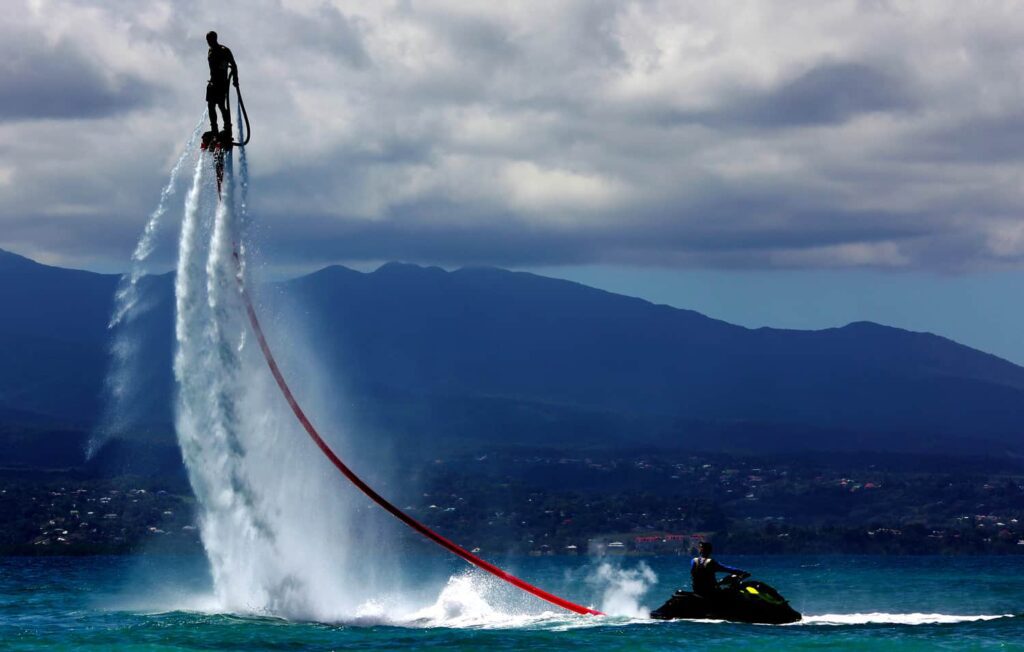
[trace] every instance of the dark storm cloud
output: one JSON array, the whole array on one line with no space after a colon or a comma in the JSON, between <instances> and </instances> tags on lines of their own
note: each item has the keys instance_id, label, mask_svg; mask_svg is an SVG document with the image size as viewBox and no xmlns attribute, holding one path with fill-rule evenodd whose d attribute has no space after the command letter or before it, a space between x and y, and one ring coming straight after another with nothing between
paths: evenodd
<instances>
[{"instance_id":1,"label":"dark storm cloud","mask_svg":"<svg viewBox=\"0 0 1024 652\"><path fill-rule=\"evenodd\" d=\"M863 113L891 111L912 108L914 101L907 89L908 81L865 64L849 62L840 63L829 62L816 65L808 71L759 96L755 95L740 99L734 108L724 110L724 118L765 127L784 127L837 124Z\"/></svg>"},{"instance_id":2,"label":"dark storm cloud","mask_svg":"<svg viewBox=\"0 0 1024 652\"><path fill-rule=\"evenodd\" d=\"M724 102L713 110L700 112L670 111L660 117L665 121L681 123L696 122L718 127L747 126L765 129L838 125L863 114L911 110L917 103L909 87L909 81L894 74L863 63L824 61L816 64L809 70L764 90L744 89L732 92Z\"/></svg>"},{"instance_id":3,"label":"dark storm cloud","mask_svg":"<svg viewBox=\"0 0 1024 652\"><path fill-rule=\"evenodd\" d=\"M913 157L918 160L975 162L982 165L997 162L1024 161L1024 111L1018 110L994 116L973 116L915 135L911 140Z\"/></svg>"},{"instance_id":4,"label":"dark storm cloud","mask_svg":"<svg viewBox=\"0 0 1024 652\"><path fill-rule=\"evenodd\" d=\"M635 229L623 223L583 232L522 223L514 214L480 216L476 222L457 219L466 209L440 200L397 208L388 220L372 221L328 215L262 215L259 229L261 248L282 263L314 265L343 260L382 260L429 261L440 264L550 265L610 261L632 263L650 262L674 257L731 267L764 262L774 250L811 250L853 243L873 245L895 241L910 243L927 235L927 230L913 224L919 216L876 213L852 215L786 212L787 225L766 223L755 227L741 219L732 219L724 207L714 207L722 214L704 213L689 221L668 221L655 228Z\"/></svg>"},{"instance_id":5,"label":"dark storm cloud","mask_svg":"<svg viewBox=\"0 0 1024 652\"><path fill-rule=\"evenodd\" d=\"M112 116L145 107L154 100L155 90L152 85L134 76L105 74L103 70L70 45L63 43L50 47L39 41L22 38L4 40L0 47L0 86L0 119L12 120L94 118Z\"/></svg>"}]
</instances>

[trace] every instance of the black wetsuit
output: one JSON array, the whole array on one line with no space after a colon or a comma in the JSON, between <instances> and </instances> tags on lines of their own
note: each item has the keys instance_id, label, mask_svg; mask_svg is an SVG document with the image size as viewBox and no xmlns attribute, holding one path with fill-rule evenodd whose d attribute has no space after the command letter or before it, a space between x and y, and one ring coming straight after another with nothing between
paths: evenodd
<instances>
[{"instance_id":1,"label":"black wetsuit","mask_svg":"<svg viewBox=\"0 0 1024 652\"><path fill-rule=\"evenodd\" d=\"M219 108L224 119L225 129L230 132L231 128L231 117L228 99L229 83L229 67L234 74L236 85L238 80L238 69L230 49L220 44L216 44L208 49L208 59L210 74L206 92L206 97L211 124L213 132L218 132L216 109Z\"/></svg>"},{"instance_id":2,"label":"black wetsuit","mask_svg":"<svg viewBox=\"0 0 1024 652\"><path fill-rule=\"evenodd\" d=\"M716 573L746 574L744 571L723 565L711 558L696 557L691 562L691 580L693 592L704 597L714 597L718 590Z\"/></svg>"}]
</instances>

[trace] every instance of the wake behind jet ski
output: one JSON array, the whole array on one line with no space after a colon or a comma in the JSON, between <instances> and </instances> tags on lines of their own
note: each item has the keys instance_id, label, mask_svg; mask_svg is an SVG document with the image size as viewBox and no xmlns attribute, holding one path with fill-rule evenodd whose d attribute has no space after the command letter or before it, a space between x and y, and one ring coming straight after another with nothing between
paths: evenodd
<instances>
[{"instance_id":1,"label":"wake behind jet ski","mask_svg":"<svg viewBox=\"0 0 1024 652\"><path fill-rule=\"evenodd\" d=\"M711 557L712 547L710 542L702 541L699 545L699 555L691 561L692 592L679 590L663 605L651 613L652 618L664 620L679 619L712 619L751 623L780 624L799 621L801 617L775 589L767 584L756 580L747 580L750 573L718 563ZM730 573L720 582L716 582L716 573Z\"/></svg>"}]
</instances>

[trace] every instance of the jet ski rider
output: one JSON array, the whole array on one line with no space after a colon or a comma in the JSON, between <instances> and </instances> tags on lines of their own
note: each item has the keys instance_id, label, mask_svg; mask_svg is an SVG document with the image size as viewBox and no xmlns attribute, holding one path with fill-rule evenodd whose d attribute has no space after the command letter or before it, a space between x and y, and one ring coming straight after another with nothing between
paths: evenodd
<instances>
[{"instance_id":1,"label":"jet ski rider","mask_svg":"<svg viewBox=\"0 0 1024 652\"><path fill-rule=\"evenodd\" d=\"M210 78L207 85L206 97L213 134L218 134L217 108L219 107L224 120L225 130L230 135L232 126L228 94L229 89L228 82L230 76L234 84L238 88L238 69L230 49L218 43L218 36L215 31L211 31L206 34L206 39L209 46L208 55L208 60L210 71ZM229 76L229 67L233 73Z\"/></svg>"},{"instance_id":2,"label":"jet ski rider","mask_svg":"<svg viewBox=\"0 0 1024 652\"><path fill-rule=\"evenodd\" d=\"M718 587L715 573L728 573L738 575L742 578L748 577L750 574L742 570L724 565L711 558L712 546L709 541L701 541L698 546L698 557L692 558L690 571L693 592L705 598L715 598L718 594Z\"/></svg>"}]
</instances>

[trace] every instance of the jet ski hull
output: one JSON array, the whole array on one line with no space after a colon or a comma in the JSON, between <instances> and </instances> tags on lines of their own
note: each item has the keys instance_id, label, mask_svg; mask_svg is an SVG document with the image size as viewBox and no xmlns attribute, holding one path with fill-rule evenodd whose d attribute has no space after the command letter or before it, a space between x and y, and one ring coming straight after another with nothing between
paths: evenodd
<instances>
[{"instance_id":1,"label":"jet ski hull","mask_svg":"<svg viewBox=\"0 0 1024 652\"><path fill-rule=\"evenodd\" d=\"M792 608L786 600L773 588L763 582L755 581L746 581L721 589L714 598L706 598L691 592L679 590L663 605L651 613L652 618L662 620L689 619L694 620L699 619L722 620L737 622L763 624L785 624L801 621L801 614Z\"/></svg>"}]
</instances>

